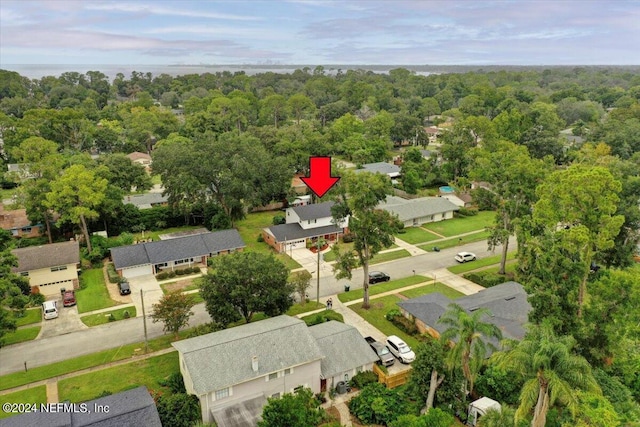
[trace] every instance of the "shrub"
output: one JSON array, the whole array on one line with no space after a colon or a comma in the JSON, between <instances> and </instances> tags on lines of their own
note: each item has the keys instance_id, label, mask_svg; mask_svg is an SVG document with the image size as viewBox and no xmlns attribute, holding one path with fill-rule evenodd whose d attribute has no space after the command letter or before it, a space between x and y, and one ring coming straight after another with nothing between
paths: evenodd
<instances>
[{"instance_id":1,"label":"shrub","mask_svg":"<svg viewBox=\"0 0 640 427\"><path fill-rule=\"evenodd\" d=\"M344 322L342 315L332 310L328 310L326 311L304 317L300 319L306 322L307 326L311 326L322 323L327 322L331 320L334 320L345 323Z\"/></svg>"},{"instance_id":2,"label":"shrub","mask_svg":"<svg viewBox=\"0 0 640 427\"><path fill-rule=\"evenodd\" d=\"M163 271L156 275L156 279L159 280L164 280L168 278L169 277L169 273L165 271Z\"/></svg>"},{"instance_id":3,"label":"shrub","mask_svg":"<svg viewBox=\"0 0 640 427\"><path fill-rule=\"evenodd\" d=\"M385 316L387 320L388 320L404 332L410 335L418 335L419 332L414 322L408 319L401 314L399 310L393 309L388 312Z\"/></svg>"},{"instance_id":4,"label":"shrub","mask_svg":"<svg viewBox=\"0 0 640 427\"><path fill-rule=\"evenodd\" d=\"M350 383L351 386L361 389L369 384L378 382L378 376L372 371L364 371L357 374L351 378Z\"/></svg>"},{"instance_id":5,"label":"shrub","mask_svg":"<svg viewBox=\"0 0 640 427\"><path fill-rule=\"evenodd\" d=\"M33 306L39 306L45 301L45 297L43 294L39 293L35 293L30 295L30 304Z\"/></svg>"},{"instance_id":6,"label":"shrub","mask_svg":"<svg viewBox=\"0 0 640 427\"><path fill-rule=\"evenodd\" d=\"M262 233L260 233L257 238L257 242L264 242L264 239Z\"/></svg>"},{"instance_id":7,"label":"shrub","mask_svg":"<svg viewBox=\"0 0 640 427\"><path fill-rule=\"evenodd\" d=\"M284 224L286 223L286 219L284 215L275 215L272 221L273 225L279 225Z\"/></svg>"},{"instance_id":8,"label":"shrub","mask_svg":"<svg viewBox=\"0 0 640 427\"><path fill-rule=\"evenodd\" d=\"M358 396L352 398L348 405L350 412L360 420L363 424L378 424L387 425L401 415L410 414L414 412L412 407L397 389L387 389L384 385L377 383L373 383L364 387Z\"/></svg>"},{"instance_id":9,"label":"shrub","mask_svg":"<svg viewBox=\"0 0 640 427\"><path fill-rule=\"evenodd\" d=\"M186 335L187 338L191 338L222 330L223 328L221 325L215 322L208 322L210 323L203 324L192 328Z\"/></svg>"},{"instance_id":10,"label":"shrub","mask_svg":"<svg viewBox=\"0 0 640 427\"><path fill-rule=\"evenodd\" d=\"M163 426L184 427L190 427L197 422L201 420L201 412L198 398L193 395L189 395L185 393L175 393L177 394L164 395L160 396L156 403L161 422Z\"/></svg>"},{"instance_id":11,"label":"shrub","mask_svg":"<svg viewBox=\"0 0 640 427\"><path fill-rule=\"evenodd\" d=\"M119 283L120 279L121 279L119 275L118 275L116 271L113 263L108 263L107 266L107 271L108 279L110 283Z\"/></svg>"},{"instance_id":12,"label":"shrub","mask_svg":"<svg viewBox=\"0 0 640 427\"><path fill-rule=\"evenodd\" d=\"M175 270L175 274L179 276L181 276L185 274L186 273L187 273L185 269L177 269L179 270Z\"/></svg>"},{"instance_id":13,"label":"shrub","mask_svg":"<svg viewBox=\"0 0 640 427\"><path fill-rule=\"evenodd\" d=\"M388 321L392 321L394 317L400 316L402 315L400 311L397 309L391 309L385 316L385 317Z\"/></svg>"},{"instance_id":14,"label":"shrub","mask_svg":"<svg viewBox=\"0 0 640 427\"><path fill-rule=\"evenodd\" d=\"M168 272L168 278L173 278L177 276L176 271L173 270Z\"/></svg>"},{"instance_id":15,"label":"shrub","mask_svg":"<svg viewBox=\"0 0 640 427\"><path fill-rule=\"evenodd\" d=\"M508 275L504 276L498 274L490 271L482 271L469 273L463 275L464 278L480 285L486 288L488 287L492 287L510 280L512 279Z\"/></svg>"},{"instance_id":16,"label":"shrub","mask_svg":"<svg viewBox=\"0 0 640 427\"><path fill-rule=\"evenodd\" d=\"M108 318L109 323L110 322L114 322L116 319L113 313L111 313Z\"/></svg>"},{"instance_id":17,"label":"shrub","mask_svg":"<svg viewBox=\"0 0 640 427\"><path fill-rule=\"evenodd\" d=\"M165 379L158 381L159 385L166 387L173 393L186 393L186 391L182 374L178 371L174 372Z\"/></svg>"},{"instance_id":18,"label":"shrub","mask_svg":"<svg viewBox=\"0 0 640 427\"><path fill-rule=\"evenodd\" d=\"M354 241L354 237L352 233L347 233L342 236L343 243L350 243Z\"/></svg>"},{"instance_id":19,"label":"shrub","mask_svg":"<svg viewBox=\"0 0 640 427\"><path fill-rule=\"evenodd\" d=\"M460 207L458 211L457 212L458 216L465 217L478 215L478 209L476 208L470 208Z\"/></svg>"},{"instance_id":20,"label":"shrub","mask_svg":"<svg viewBox=\"0 0 640 427\"><path fill-rule=\"evenodd\" d=\"M130 317L130 312L127 310L126 309L123 313L123 318L125 319L129 319Z\"/></svg>"}]
</instances>

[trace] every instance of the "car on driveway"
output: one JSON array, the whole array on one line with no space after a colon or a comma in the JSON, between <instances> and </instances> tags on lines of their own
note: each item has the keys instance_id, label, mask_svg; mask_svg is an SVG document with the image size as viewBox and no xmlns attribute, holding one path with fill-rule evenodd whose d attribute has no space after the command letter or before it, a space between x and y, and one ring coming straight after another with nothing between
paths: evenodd
<instances>
[{"instance_id":1,"label":"car on driveway","mask_svg":"<svg viewBox=\"0 0 640 427\"><path fill-rule=\"evenodd\" d=\"M75 305L76 305L76 299L74 290L65 290L62 295L63 299L63 306L65 307L69 307Z\"/></svg>"},{"instance_id":2,"label":"car on driveway","mask_svg":"<svg viewBox=\"0 0 640 427\"><path fill-rule=\"evenodd\" d=\"M127 295L131 293L131 289L129 283L125 281L123 282L118 283L118 287L119 289L120 295Z\"/></svg>"},{"instance_id":3,"label":"car on driveway","mask_svg":"<svg viewBox=\"0 0 640 427\"><path fill-rule=\"evenodd\" d=\"M476 256L474 253L466 252L460 252L455 256L455 260L460 263L463 263L476 260Z\"/></svg>"},{"instance_id":4,"label":"car on driveway","mask_svg":"<svg viewBox=\"0 0 640 427\"><path fill-rule=\"evenodd\" d=\"M381 282L387 282L390 280L390 276L389 276L385 273L378 271L370 271L368 275L368 280L369 284L375 284Z\"/></svg>"},{"instance_id":5,"label":"car on driveway","mask_svg":"<svg viewBox=\"0 0 640 427\"><path fill-rule=\"evenodd\" d=\"M365 337L365 339L369 344L372 349L378 357L378 363L379 363L385 366L390 366L394 364L395 360L394 356L390 352L388 347L383 343L377 341L373 338L369 336Z\"/></svg>"},{"instance_id":6,"label":"car on driveway","mask_svg":"<svg viewBox=\"0 0 640 427\"><path fill-rule=\"evenodd\" d=\"M407 344L403 340L396 336L392 335L387 338L387 344L391 353L399 359L403 363L407 364L413 362L415 359L415 354Z\"/></svg>"}]
</instances>

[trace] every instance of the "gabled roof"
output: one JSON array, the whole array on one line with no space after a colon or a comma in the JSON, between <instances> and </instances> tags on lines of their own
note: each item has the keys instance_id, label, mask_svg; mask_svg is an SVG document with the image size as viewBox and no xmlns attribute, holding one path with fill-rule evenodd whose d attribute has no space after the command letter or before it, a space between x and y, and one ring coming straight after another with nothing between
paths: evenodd
<instances>
[{"instance_id":1,"label":"gabled roof","mask_svg":"<svg viewBox=\"0 0 640 427\"><path fill-rule=\"evenodd\" d=\"M360 333L355 327L334 320L310 327L309 330L317 342L321 350L325 357L321 362L321 374L326 378L372 363L378 360L377 356L371 349Z\"/></svg>"},{"instance_id":2,"label":"gabled roof","mask_svg":"<svg viewBox=\"0 0 640 427\"><path fill-rule=\"evenodd\" d=\"M76 264L80 262L79 245L77 241L70 241L68 242L56 243L38 246L14 249L12 252L18 258L18 267L11 269L15 272L22 272L71 264Z\"/></svg>"},{"instance_id":3,"label":"gabled roof","mask_svg":"<svg viewBox=\"0 0 640 427\"><path fill-rule=\"evenodd\" d=\"M362 169L357 169L353 172L359 173L364 171L373 173L377 173L386 174L392 177L400 176L401 168L398 166L390 163L382 162L378 162L374 163L366 164L362 165Z\"/></svg>"},{"instance_id":4,"label":"gabled roof","mask_svg":"<svg viewBox=\"0 0 640 427\"><path fill-rule=\"evenodd\" d=\"M163 204L168 202L168 196L165 196L161 193L154 192L144 193L145 194L132 195L123 197L123 204L131 204L141 209L150 209L154 205Z\"/></svg>"},{"instance_id":5,"label":"gabled roof","mask_svg":"<svg viewBox=\"0 0 640 427\"><path fill-rule=\"evenodd\" d=\"M81 407L77 405L78 411L64 411L52 413L36 412L31 412L5 419L0 423L4 427L30 427L42 426L65 427L116 427L129 426L162 427L155 403L145 386L141 386L136 388L86 402L89 411L85 412L80 411ZM108 413L93 410L98 405L108 409Z\"/></svg>"},{"instance_id":6,"label":"gabled roof","mask_svg":"<svg viewBox=\"0 0 640 427\"><path fill-rule=\"evenodd\" d=\"M528 321L528 317L531 307L527 299L527 295L522 285L516 282L510 281L481 291L477 293L461 297L453 301L439 293L434 293L399 302L398 305L406 311L426 324L441 333L445 331L448 327L437 322L447 308L449 304L453 302L459 305L468 312L472 312L479 308L488 308L491 312L491 316L485 320L498 326L501 330L505 338L522 339L525 333L524 324Z\"/></svg>"},{"instance_id":7,"label":"gabled roof","mask_svg":"<svg viewBox=\"0 0 640 427\"><path fill-rule=\"evenodd\" d=\"M329 234L338 233L342 233L343 229L333 224L328 226L304 229L297 223L292 223L288 224L284 224L273 226L266 229L275 237L277 242L281 242L313 237Z\"/></svg>"},{"instance_id":8,"label":"gabled roof","mask_svg":"<svg viewBox=\"0 0 640 427\"><path fill-rule=\"evenodd\" d=\"M290 208L297 214L300 220L304 221L323 218L332 217L331 207L336 203L330 201L328 202L320 203L294 207Z\"/></svg>"},{"instance_id":9,"label":"gabled roof","mask_svg":"<svg viewBox=\"0 0 640 427\"><path fill-rule=\"evenodd\" d=\"M146 160L151 161L152 158L149 154L140 152L134 152L127 154L127 157L133 161L140 160Z\"/></svg>"},{"instance_id":10,"label":"gabled roof","mask_svg":"<svg viewBox=\"0 0 640 427\"><path fill-rule=\"evenodd\" d=\"M439 197L426 197L407 200L396 196L387 196L386 200L378 205L378 208L385 210L391 213L396 214L401 221L405 221L426 216L459 210L460 208L445 198Z\"/></svg>"},{"instance_id":11,"label":"gabled roof","mask_svg":"<svg viewBox=\"0 0 640 427\"><path fill-rule=\"evenodd\" d=\"M232 229L213 232L164 240L112 248L111 255L116 269L149 264L157 264L194 257L203 256L223 251L241 248L246 246L237 230Z\"/></svg>"},{"instance_id":12,"label":"gabled roof","mask_svg":"<svg viewBox=\"0 0 640 427\"><path fill-rule=\"evenodd\" d=\"M172 343L180 353L193 383L194 391L200 395L252 380L289 367L293 367L319 360L323 357L319 347L303 320L283 315L276 317ZM253 369L252 364L253 357L257 358L257 373Z\"/></svg>"},{"instance_id":13,"label":"gabled roof","mask_svg":"<svg viewBox=\"0 0 640 427\"><path fill-rule=\"evenodd\" d=\"M9 230L27 227L31 226L31 222L27 216L26 209L5 210L4 205L0 203L0 227L4 229Z\"/></svg>"}]
</instances>

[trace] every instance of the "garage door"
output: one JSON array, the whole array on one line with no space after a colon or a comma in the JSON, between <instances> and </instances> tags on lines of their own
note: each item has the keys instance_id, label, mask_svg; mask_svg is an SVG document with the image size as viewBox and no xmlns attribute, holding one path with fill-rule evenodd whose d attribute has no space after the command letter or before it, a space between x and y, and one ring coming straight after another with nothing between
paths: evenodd
<instances>
[{"instance_id":1,"label":"garage door","mask_svg":"<svg viewBox=\"0 0 640 427\"><path fill-rule=\"evenodd\" d=\"M287 242L286 246L286 250L306 248L306 244L305 239L300 239L302 240L291 241Z\"/></svg>"},{"instance_id":2,"label":"garage door","mask_svg":"<svg viewBox=\"0 0 640 427\"><path fill-rule=\"evenodd\" d=\"M123 268L122 271L124 277L128 278L135 277L152 274L152 269L150 264L145 265L132 267Z\"/></svg>"}]
</instances>

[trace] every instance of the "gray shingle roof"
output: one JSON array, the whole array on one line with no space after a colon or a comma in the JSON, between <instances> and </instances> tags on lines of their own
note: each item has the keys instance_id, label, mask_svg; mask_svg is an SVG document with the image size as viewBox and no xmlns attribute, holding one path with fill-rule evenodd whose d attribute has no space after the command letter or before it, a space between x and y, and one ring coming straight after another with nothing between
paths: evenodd
<instances>
[{"instance_id":1,"label":"gray shingle roof","mask_svg":"<svg viewBox=\"0 0 640 427\"><path fill-rule=\"evenodd\" d=\"M299 206L291 208L298 216L302 221L331 217L332 216L331 209L335 203L331 201L327 202L307 205L303 206Z\"/></svg>"},{"instance_id":2,"label":"gray shingle roof","mask_svg":"<svg viewBox=\"0 0 640 427\"><path fill-rule=\"evenodd\" d=\"M325 357L321 362L321 372L324 377L328 378L346 371L377 361L378 358L356 328L337 321L330 321L310 327L309 330L317 342L321 350Z\"/></svg>"},{"instance_id":3,"label":"gray shingle roof","mask_svg":"<svg viewBox=\"0 0 640 427\"><path fill-rule=\"evenodd\" d=\"M493 315L485 320L494 324L500 328L505 338L522 339L525 333L524 325L528 320L528 314L532 308L527 299L527 295L522 285L516 282L510 281L481 291L477 293L461 297L453 301L439 293L432 293L397 303L399 306L414 316L441 333L446 330L446 326L437 322L447 308L450 303L454 302L469 312L479 308L488 308Z\"/></svg>"},{"instance_id":4,"label":"gray shingle roof","mask_svg":"<svg viewBox=\"0 0 640 427\"><path fill-rule=\"evenodd\" d=\"M77 241L64 242L16 249L12 251L18 260L18 267L11 269L15 272L21 272L70 264L76 264L80 262L79 245Z\"/></svg>"},{"instance_id":5,"label":"gray shingle roof","mask_svg":"<svg viewBox=\"0 0 640 427\"><path fill-rule=\"evenodd\" d=\"M317 236L335 233L339 233L343 232L343 229L335 225L307 229L303 229L298 223L291 223L289 224L283 224L270 227L268 229L278 242L288 241L305 238L315 237Z\"/></svg>"},{"instance_id":6,"label":"gray shingle roof","mask_svg":"<svg viewBox=\"0 0 640 427\"><path fill-rule=\"evenodd\" d=\"M172 344L181 354L193 382L195 392L200 395L248 381L288 367L292 367L322 359L323 355L305 323L299 319L283 315L173 343ZM252 370L252 356L258 357L258 373Z\"/></svg>"},{"instance_id":7,"label":"gray shingle roof","mask_svg":"<svg viewBox=\"0 0 640 427\"><path fill-rule=\"evenodd\" d=\"M391 213L396 214L401 221L405 221L436 214L459 210L459 207L443 197L426 197L409 200L394 196L387 196L386 200L378 205L378 208L385 210Z\"/></svg>"},{"instance_id":8,"label":"gray shingle roof","mask_svg":"<svg viewBox=\"0 0 640 427\"><path fill-rule=\"evenodd\" d=\"M149 264L156 264L188 258L208 255L227 250L242 248L246 246L236 229L225 230L152 242L133 245L111 248L111 255L116 269Z\"/></svg>"},{"instance_id":9,"label":"gray shingle roof","mask_svg":"<svg viewBox=\"0 0 640 427\"><path fill-rule=\"evenodd\" d=\"M168 202L168 196L165 196L161 193L153 192L151 193L147 193L136 195L125 196L123 199L123 204L131 204L141 209L150 209L153 205L164 204Z\"/></svg>"},{"instance_id":10,"label":"gray shingle roof","mask_svg":"<svg viewBox=\"0 0 640 427\"><path fill-rule=\"evenodd\" d=\"M91 411L86 413L69 411L54 413L32 412L9 418L0 421L0 427L28 427L35 426L72 427L132 427L136 426L153 427L162 427L155 403L145 386L136 388L86 402ZM109 408L109 412L94 412L94 404Z\"/></svg>"},{"instance_id":11,"label":"gray shingle roof","mask_svg":"<svg viewBox=\"0 0 640 427\"><path fill-rule=\"evenodd\" d=\"M362 169L357 169L353 172L359 173L364 171L374 173L378 173L392 175L399 175L402 169L398 166L390 163L382 162L373 163L367 164L362 165Z\"/></svg>"}]
</instances>

